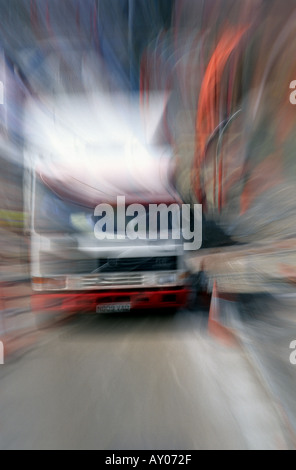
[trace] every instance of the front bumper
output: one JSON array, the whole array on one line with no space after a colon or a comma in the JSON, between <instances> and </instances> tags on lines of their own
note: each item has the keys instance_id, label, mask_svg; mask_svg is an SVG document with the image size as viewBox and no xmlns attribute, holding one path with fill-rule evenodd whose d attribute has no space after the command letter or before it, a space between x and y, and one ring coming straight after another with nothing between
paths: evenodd
<instances>
[{"instance_id":1,"label":"front bumper","mask_svg":"<svg viewBox=\"0 0 296 470\"><path fill-rule=\"evenodd\" d=\"M132 310L168 308L180 308L186 305L189 293L189 290L184 286L179 288L137 290L99 291L74 292L60 293L56 292L48 293L34 293L31 300L32 311L36 313L43 313L49 311L54 311L58 313L96 313L97 305L120 304L130 303Z\"/></svg>"}]
</instances>

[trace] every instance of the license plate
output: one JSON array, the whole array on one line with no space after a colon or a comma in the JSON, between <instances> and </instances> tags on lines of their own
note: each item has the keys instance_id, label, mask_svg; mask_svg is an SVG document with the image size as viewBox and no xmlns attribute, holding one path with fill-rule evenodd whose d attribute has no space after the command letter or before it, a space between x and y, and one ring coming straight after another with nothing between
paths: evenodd
<instances>
[{"instance_id":1,"label":"license plate","mask_svg":"<svg viewBox=\"0 0 296 470\"><path fill-rule=\"evenodd\" d=\"M101 313L123 313L130 312L131 310L131 305L130 303L127 303L123 304L112 304L98 305L96 308L96 313L100 314Z\"/></svg>"}]
</instances>

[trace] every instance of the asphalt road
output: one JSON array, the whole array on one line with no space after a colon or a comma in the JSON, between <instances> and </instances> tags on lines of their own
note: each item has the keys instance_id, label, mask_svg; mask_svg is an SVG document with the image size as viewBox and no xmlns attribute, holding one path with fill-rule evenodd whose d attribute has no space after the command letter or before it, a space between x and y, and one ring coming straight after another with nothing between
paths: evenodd
<instances>
[{"instance_id":1,"label":"asphalt road","mask_svg":"<svg viewBox=\"0 0 296 470\"><path fill-rule=\"evenodd\" d=\"M253 363L260 372L261 379L272 394L273 400L277 402L285 419L288 424L296 442L296 408L295 404L296 386L296 365L289 360L292 350L289 345L296 340L296 320L295 316L296 306L296 294L274 296L266 294L264 295L241 296L239 306L236 311L228 312L228 323L234 328L241 339L244 349L251 358Z\"/></svg>"},{"instance_id":2,"label":"asphalt road","mask_svg":"<svg viewBox=\"0 0 296 470\"><path fill-rule=\"evenodd\" d=\"M242 349L223 346L207 333L207 311L201 309L195 312L184 311L174 315L151 314L93 317L78 317L43 334L38 345L19 360L0 367L0 449L67 449L141 450L270 449L283 449L290 448L285 429L274 405Z\"/></svg>"}]
</instances>

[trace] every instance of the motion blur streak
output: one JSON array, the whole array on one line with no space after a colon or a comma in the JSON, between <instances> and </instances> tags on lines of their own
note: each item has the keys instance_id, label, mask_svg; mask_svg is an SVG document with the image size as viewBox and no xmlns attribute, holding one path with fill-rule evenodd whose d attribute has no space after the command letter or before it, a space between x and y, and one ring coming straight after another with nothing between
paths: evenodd
<instances>
[{"instance_id":1,"label":"motion blur streak","mask_svg":"<svg viewBox=\"0 0 296 470\"><path fill-rule=\"evenodd\" d=\"M0 341L4 344L5 364L0 366L0 448L176 448L295 448L296 419L295 396L295 365L289 359L296 336L295 312L296 258L296 118L295 89L291 85L296 79L296 0L29 0L0 0ZM94 238L95 208L100 203L114 206L118 196L125 196L128 204L203 204L203 249L183 254L182 245L171 239L149 243L144 239L101 244ZM208 334L207 319L210 304L215 306L215 321L236 340L234 349L225 349ZM75 318L62 325L57 320L88 311L115 316Z\"/></svg>"},{"instance_id":2,"label":"motion blur streak","mask_svg":"<svg viewBox=\"0 0 296 470\"><path fill-rule=\"evenodd\" d=\"M240 31L236 33L231 31L226 31L222 36L211 58L207 68L205 74L201 87L198 107L196 127L197 140L196 145L196 156L195 169L200 168L206 155L206 145L210 136L215 130L219 126L221 115L219 104L221 94L219 89L223 71L230 56L243 35L244 31ZM213 183L215 192L216 186L216 168L214 168ZM216 199L214 192L213 198Z\"/></svg>"}]
</instances>

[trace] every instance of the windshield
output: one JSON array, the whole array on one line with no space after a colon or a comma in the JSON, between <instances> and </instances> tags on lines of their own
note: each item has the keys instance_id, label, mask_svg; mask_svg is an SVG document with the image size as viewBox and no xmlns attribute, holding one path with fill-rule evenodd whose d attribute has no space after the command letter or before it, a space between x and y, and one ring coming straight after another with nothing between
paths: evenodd
<instances>
[{"instance_id":1,"label":"windshield","mask_svg":"<svg viewBox=\"0 0 296 470\"><path fill-rule=\"evenodd\" d=\"M111 206L112 210L108 214L104 211L95 216L95 207L91 208L86 207L62 198L56 194L37 177L35 181L34 200L34 229L37 233L44 234L56 233L63 234L95 234L95 227L99 225L102 232L110 231L117 235L119 228L117 225L119 209ZM125 228L129 228L135 232L140 234L140 238L149 238L150 219L149 206L143 207L143 213L137 212L132 215L128 215L124 211ZM171 234L173 222L172 213L167 213L167 221L168 237L171 238ZM163 226L164 218L158 213L156 222L158 235L161 231ZM107 217L111 217L111 221Z\"/></svg>"},{"instance_id":2,"label":"windshield","mask_svg":"<svg viewBox=\"0 0 296 470\"><path fill-rule=\"evenodd\" d=\"M37 233L82 233L93 233L95 224L94 213L92 209L77 205L62 199L43 184L36 178L34 200L35 204L34 223L34 228Z\"/></svg>"}]
</instances>

